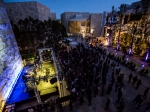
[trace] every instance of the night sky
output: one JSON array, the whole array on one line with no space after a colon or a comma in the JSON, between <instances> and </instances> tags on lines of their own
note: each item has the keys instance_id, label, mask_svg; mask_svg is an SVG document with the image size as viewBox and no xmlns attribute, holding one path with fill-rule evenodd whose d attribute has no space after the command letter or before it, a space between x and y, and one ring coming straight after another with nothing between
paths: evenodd
<instances>
[{"instance_id":1,"label":"night sky","mask_svg":"<svg viewBox=\"0 0 150 112\"><path fill-rule=\"evenodd\" d=\"M114 4L115 8L118 8L119 7L121 3L130 4L133 2L140 1L138 0L4 0L4 2L22 2L27 1L25 2L30 1L37 1L48 7L49 7L51 12L56 12L57 16L57 19L60 19L60 14L66 11L79 12L83 12L98 13L102 13L104 11L111 11L111 9Z\"/></svg>"}]
</instances>

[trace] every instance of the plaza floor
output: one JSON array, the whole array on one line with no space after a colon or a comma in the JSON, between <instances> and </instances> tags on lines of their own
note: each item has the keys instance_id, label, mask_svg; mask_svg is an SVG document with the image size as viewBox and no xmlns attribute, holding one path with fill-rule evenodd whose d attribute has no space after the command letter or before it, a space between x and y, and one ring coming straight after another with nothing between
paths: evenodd
<instances>
[{"instance_id":1,"label":"plaza floor","mask_svg":"<svg viewBox=\"0 0 150 112\"><path fill-rule=\"evenodd\" d=\"M123 97L125 100L125 107L123 111L124 112L146 112L145 109L147 107L149 107L150 109L150 93L148 93L148 95L146 99L144 100L143 105L139 108L141 109L137 109L137 106L134 105L133 102L132 102L136 95L139 94L143 95L143 93L146 88L146 87L150 87L150 79L137 73L132 71L128 68L120 64L121 70L125 75L124 74L124 78L123 82L125 86L123 88ZM115 89L114 85L112 91L110 95L106 95L106 92L107 86L110 84L111 80L110 76L111 78L112 69L110 68L108 73L107 76L107 80L105 88L104 96L100 96L100 92L96 98L92 98L92 101L91 106L88 106L88 101L85 95L85 98L84 96L85 103L81 106L79 103L79 98L77 98L77 99L73 106L73 110L72 112L106 112L118 112L118 104L116 103L117 97L117 95L115 91ZM135 89L135 85L134 87L133 85L128 83L128 75L131 73L138 76L138 78L142 80L142 83L138 90ZM105 109L106 99L109 98L110 98L110 103L109 107L107 111ZM83 43L84 44L86 43L84 39L82 40L81 38L77 38L77 42ZM63 108L65 112L69 112L69 106L66 106Z\"/></svg>"}]
</instances>

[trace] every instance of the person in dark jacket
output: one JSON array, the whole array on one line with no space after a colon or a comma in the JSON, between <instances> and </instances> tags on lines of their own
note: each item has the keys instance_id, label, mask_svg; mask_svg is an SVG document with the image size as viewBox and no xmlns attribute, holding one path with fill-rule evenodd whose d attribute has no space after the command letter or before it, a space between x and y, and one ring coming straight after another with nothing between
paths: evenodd
<instances>
[{"instance_id":1,"label":"person in dark jacket","mask_svg":"<svg viewBox=\"0 0 150 112\"><path fill-rule=\"evenodd\" d=\"M148 86L144 92L143 98L146 99L147 95L149 91L149 87Z\"/></svg>"},{"instance_id":2,"label":"person in dark jacket","mask_svg":"<svg viewBox=\"0 0 150 112\"><path fill-rule=\"evenodd\" d=\"M138 77L136 76L134 76L132 82L133 86L135 84L138 79Z\"/></svg>"},{"instance_id":3,"label":"person in dark jacket","mask_svg":"<svg viewBox=\"0 0 150 112\"><path fill-rule=\"evenodd\" d=\"M141 84L141 79L139 79L136 84L136 89L138 89Z\"/></svg>"},{"instance_id":4,"label":"person in dark jacket","mask_svg":"<svg viewBox=\"0 0 150 112\"><path fill-rule=\"evenodd\" d=\"M70 111L74 110L73 109L72 101L69 102Z\"/></svg>"},{"instance_id":5,"label":"person in dark jacket","mask_svg":"<svg viewBox=\"0 0 150 112\"><path fill-rule=\"evenodd\" d=\"M111 99L107 98L106 106L105 109L107 110L109 106L110 102L110 100Z\"/></svg>"},{"instance_id":6,"label":"person in dark jacket","mask_svg":"<svg viewBox=\"0 0 150 112\"><path fill-rule=\"evenodd\" d=\"M130 83L133 76L132 73L129 75L129 79L128 82Z\"/></svg>"}]
</instances>

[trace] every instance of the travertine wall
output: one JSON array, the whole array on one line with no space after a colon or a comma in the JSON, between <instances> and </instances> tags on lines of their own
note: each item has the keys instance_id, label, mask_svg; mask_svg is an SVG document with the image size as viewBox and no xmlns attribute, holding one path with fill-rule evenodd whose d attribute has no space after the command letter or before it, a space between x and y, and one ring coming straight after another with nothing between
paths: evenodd
<instances>
[{"instance_id":1,"label":"travertine wall","mask_svg":"<svg viewBox=\"0 0 150 112\"><path fill-rule=\"evenodd\" d=\"M105 35L104 34L104 29L106 28L104 28L106 21L107 13L109 12L104 11L102 15L102 19L101 32L101 36Z\"/></svg>"},{"instance_id":2,"label":"travertine wall","mask_svg":"<svg viewBox=\"0 0 150 112\"><path fill-rule=\"evenodd\" d=\"M42 20L47 20L50 16L50 9L47 7L37 2L36 1L37 5L38 13L39 18L37 19L44 21Z\"/></svg>"},{"instance_id":3,"label":"travertine wall","mask_svg":"<svg viewBox=\"0 0 150 112\"><path fill-rule=\"evenodd\" d=\"M19 19L24 19L29 17L30 16L35 19L38 19L44 21L42 20L47 20L48 18L49 16L50 18L50 9L47 7L37 2L8 2L4 4L6 4L6 6L7 12L10 19L12 21L15 23L19 21Z\"/></svg>"},{"instance_id":4,"label":"travertine wall","mask_svg":"<svg viewBox=\"0 0 150 112\"><path fill-rule=\"evenodd\" d=\"M101 34L102 18L102 14L100 13L91 13L90 22L90 28L95 30L94 31L94 32L93 36L96 37L100 36Z\"/></svg>"},{"instance_id":5,"label":"travertine wall","mask_svg":"<svg viewBox=\"0 0 150 112\"><path fill-rule=\"evenodd\" d=\"M52 20L56 20L56 13L52 13L51 11L50 16L50 17Z\"/></svg>"},{"instance_id":6,"label":"travertine wall","mask_svg":"<svg viewBox=\"0 0 150 112\"><path fill-rule=\"evenodd\" d=\"M63 13L61 15L61 22L65 27L67 30L67 26L66 15L67 14Z\"/></svg>"},{"instance_id":7,"label":"travertine wall","mask_svg":"<svg viewBox=\"0 0 150 112\"><path fill-rule=\"evenodd\" d=\"M37 2L17 2L13 3L9 2L11 3L5 3L6 5L7 12L10 19L12 21L15 23L19 21L20 19L24 19L29 17L30 16L35 19L38 19L39 17L38 13Z\"/></svg>"},{"instance_id":8,"label":"travertine wall","mask_svg":"<svg viewBox=\"0 0 150 112\"><path fill-rule=\"evenodd\" d=\"M3 101L5 101L9 95L17 79L19 74L21 71L23 66L22 65L22 61L18 48L14 35L12 29L8 16L6 12L6 10L4 4L0 3L0 102ZM1 108L1 104L0 106Z\"/></svg>"}]
</instances>

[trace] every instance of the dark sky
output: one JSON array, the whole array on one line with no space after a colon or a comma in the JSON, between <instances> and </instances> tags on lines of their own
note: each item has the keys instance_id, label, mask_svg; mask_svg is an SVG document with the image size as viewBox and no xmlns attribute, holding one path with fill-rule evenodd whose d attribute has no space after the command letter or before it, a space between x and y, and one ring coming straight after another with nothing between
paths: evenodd
<instances>
[{"instance_id":1,"label":"dark sky","mask_svg":"<svg viewBox=\"0 0 150 112\"><path fill-rule=\"evenodd\" d=\"M119 7L121 3L130 4L133 2L140 1L138 0L4 0L4 2L19 2L24 1L22 2L27 1L25 2L30 1L37 1L43 4L44 5L49 7L51 12L56 12L57 16L57 19L60 19L60 14L66 11L79 12L83 12L98 13L102 13L104 11L111 11L111 9L113 5L117 8Z\"/></svg>"}]
</instances>

